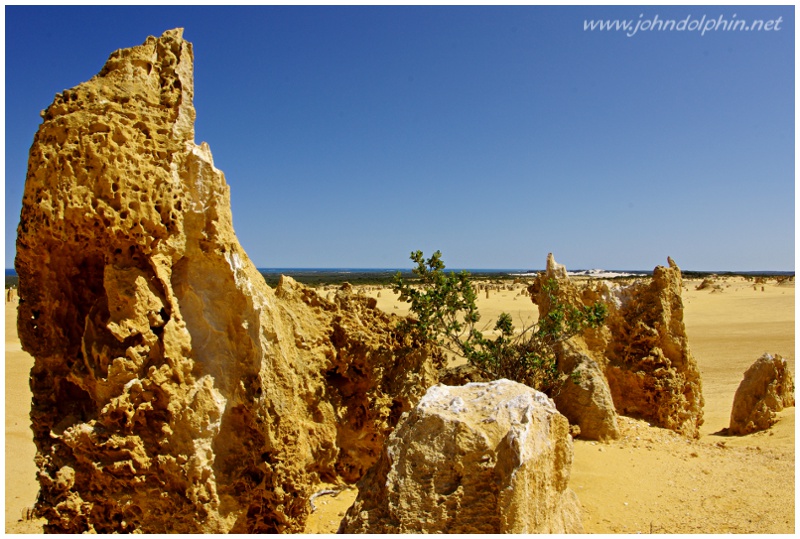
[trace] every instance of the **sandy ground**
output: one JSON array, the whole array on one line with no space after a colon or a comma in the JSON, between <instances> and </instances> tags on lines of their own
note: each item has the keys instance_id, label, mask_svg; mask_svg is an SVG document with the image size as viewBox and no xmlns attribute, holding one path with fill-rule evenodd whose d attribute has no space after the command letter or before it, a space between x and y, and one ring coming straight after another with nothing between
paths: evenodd
<instances>
[{"instance_id":1,"label":"sandy ground","mask_svg":"<svg viewBox=\"0 0 800 539\"><path fill-rule=\"evenodd\" d=\"M42 533L42 520L28 520L26 513L32 509L38 493L38 486L34 458L36 451L33 441L29 417L31 402L31 394L28 381L30 371L33 365L33 358L21 349L16 328L16 302L5 304L5 426L5 533Z\"/></svg>"},{"instance_id":2,"label":"sandy ground","mask_svg":"<svg viewBox=\"0 0 800 539\"><path fill-rule=\"evenodd\" d=\"M720 431L727 427L733 396L746 368L765 352L778 353L787 359L794 374L794 284L754 284L739 278L719 279L720 290L696 290L699 281L684 281L685 322L690 345L700 367L705 399L705 420L699 441L690 441L637 420L621 417L622 439L609 443L576 440L570 487L576 491L583 507L583 523L587 533L795 533L794 407L780 412L778 423L767 431L742 437L723 436ZM30 395L26 379L33 360L20 349L15 327L16 304L6 304L6 533L41 533L41 521L24 519L26 510L33 505L37 491L33 461L34 451L28 418ZM512 314L518 327L536 320L535 309L518 284L514 290L491 291L488 300L482 291L477 303L487 325L502 311ZM358 492L352 488L316 497L306 529L307 533L333 533ZM389 313L406 314L407 304L399 304L390 289L372 289L365 292L378 299L378 306ZM334 485L320 485L319 489L336 490Z\"/></svg>"}]
</instances>

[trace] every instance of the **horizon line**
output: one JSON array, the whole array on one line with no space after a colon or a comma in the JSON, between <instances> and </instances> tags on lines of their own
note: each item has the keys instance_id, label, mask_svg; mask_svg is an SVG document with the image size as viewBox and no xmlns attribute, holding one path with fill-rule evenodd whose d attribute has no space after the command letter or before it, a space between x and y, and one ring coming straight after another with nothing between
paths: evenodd
<instances>
[{"instance_id":1,"label":"horizon line","mask_svg":"<svg viewBox=\"0 0 800 539\"><path fill-rule=\"evenodd\" d=\"M263 267L256 266L257 271L265 270L272 271L283 270L308 271L413 271L411 267L359 267L337 266L285 266ZM795 273L795 269L787 270L768 269L754 270L704 270L680 268L681 272L700 273L732 273L736 274L765 273ZM546 270L542 268L522 268L516 267L474 268L446 267L444 271L480 271L503 272L515 271L528 272L539 272ZM654 269L632 269L587 267L571 269L567 268L568 272L592 271L597 270L609 272L625 272L652 273ZM15 268L6 267L5 272L13 271L16 275Z\"/></svg>"}]
</instances>

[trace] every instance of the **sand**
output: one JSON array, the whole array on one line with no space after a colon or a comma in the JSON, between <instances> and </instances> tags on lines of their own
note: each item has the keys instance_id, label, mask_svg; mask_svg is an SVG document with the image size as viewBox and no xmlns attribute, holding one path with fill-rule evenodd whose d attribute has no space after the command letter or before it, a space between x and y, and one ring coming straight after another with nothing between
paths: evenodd
<instances>
[{"instance_id":1,"label":"sand","mask_svg":"<svg viewBox=\"0 0 800 539\"><path fill-rule=\"evenodd\" d=\"M32 509L38 493L38 486L34 461L36 451L33 440L29 416L32 398L28 381L30 371L33 365L33 358L21 349L16 328L16 302L5 304L5 408L6 412L5 470L6 474L5 495L5 533L41 533L44 520L28 520L25 514Z\"/></svg>"},{"instance_id":2,"label":"sand","mask_svg":"<svg viewBox=\"0 0 800 539\"><path fill-rule=\"evenodd\" d=\"M724 436L721 432L728 424L733 397L746 368L765 352L778 353L787 359L794 374L794 284L754 284L741 278L718 279L720 290L695 290L700 281L684 280L685 322L691 348L700 366L705 400L705 420L699 441L690 441L637 420L621 418L622 439L608 443L574 440L575 455L570 484L582 503L584 528L590 533L794 533L795 495L794 467L795 409L791 407L778 414L778 423L767 431L741 437ZM6 533L41 533L42 520L25 520L25 511L33 506L37 491L33 460L35 452L28 420L30 397L27 380L32 358L20 349L15 326L16 304L6 304ZM482 291L477 300L486 325L502 311L511 313L517 326L535 321L535 307L527 297L519 295L523 285L517 285L514 290L491 291L488 300ZM310 515L306 529L307 533L333 533L358 492L351 487L334 495L321 495L315 499L316 510ZM398 303L391 290L372 288L364 292L378 299L378 307L390 313L407 314L407 305ZM319 489L337 489L334 485L319 485Z\"/></svg>"}]
</instances>

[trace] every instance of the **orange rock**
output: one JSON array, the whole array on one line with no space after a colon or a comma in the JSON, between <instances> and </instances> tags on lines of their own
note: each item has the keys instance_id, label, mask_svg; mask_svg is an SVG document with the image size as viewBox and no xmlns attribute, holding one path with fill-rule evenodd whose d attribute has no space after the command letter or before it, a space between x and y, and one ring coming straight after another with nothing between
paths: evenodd
<instances>
[{"instance_id":1,"label":"orange rock","mask_svg":"<svg viewBox=\"0 0 800 539\"><path fill-rule=\"evenodd\" d=\"M761 430L766 430L776 422L775 414L785 408L795 405L794 388L794 380L785 360L779 355L764 354L747 369L735 394L732 409L729 430L729 434L740 435L748 434Z\"/></svg>"},{"instance_id":2,"label":"orange rock","mask_svg":"<svg viewBox=\"0 0 800 539\"><path fill-rule=\"evenodd\" d=\"M551 300L543 287L550 279L558 285L556 294L560 303L579 308L601 300L609 307L605 327L586 330L581 334L557 346L558 368L570 376L562 395L556 396L556 404L572 423L580 426L581 436L595 438L616 438L615 413L647 419L657 425L693 438L699 436L699 428L703 421L703 401L701 380L697 363L690 350L683 321L682 280L679 266L669 257L669 267L658 266L654 270L652 279L636 281L626 286L611 286L603 282L589 284L581 288L571 282L564 269L549 254L546 272L538 276L528 290L534 302L538 304L540 320L549 312ZM609 402L606 393L613 399L613 407Z\"/></svg>"},{"instance_id":3,"label":"orange rock","mask_svg":"<svg viewBox=\"0 0 800 539\"><path fill-rule=\"evenodd\" d=\"M610 330L610 339L606 349L608 361L606 373L617 410L623 414L646 419L658 426L672 430L691 438L699 437L699 428L703 422L703 406L702 385L698 365L690 349L683 321L682 280L679 267L670 259L670 267L659 266L654 269L653 276L649 281L640 281L613 291L616 301L611 302L607 324Z\"/></svg>"},{"instance_id":4,"label":"orange rock","mask_svg":"<svg viewBox=\"0 0 800 539\"><path fill-rule=\"evenodd\" d=\"M37 511L47 518L46 532L129 532L164 533L303 531L311 489L319 480L355 482L376 459L387 433L436 378L432 358L425 349L406 351L392 333L394 319L376 310L372 300L341 290L331 302L287 278L274 290L269 288L238 242L232 226L229 189L222 172L215 168L208 145L194 143L193 50L178 28L135 47L114 52L96 77L58 95L45 112L31 149L17 244L20 304L18 323L22 347L36 359L31 374L33 426L41 491Z\"/></svg>"},{"instance_id":5,"label":"orange rock","mask_svg":"<svg viewBox=\"0 0 800 539\"><path fill-rule=\"evenodd\" d=\"M587 330L565 342L555 343L555 353L559 370L567 376L561 388L553 398L559 411L567 417L571 424L577 426L582 438L602 440L619 438L616 408L603 370L607 363L604 353L609 331L604 327ZM561 304L580 309L597 301L600 297L596 290L589 288L580 289L570 280L565 266L557 264L551 252L547 259L546 271L538 275L528 289L532 299L538 306L540 321L552 310L553 297ZM592 353L592 349L597 349L597 353Z\"/></svg>"}]
</instances>

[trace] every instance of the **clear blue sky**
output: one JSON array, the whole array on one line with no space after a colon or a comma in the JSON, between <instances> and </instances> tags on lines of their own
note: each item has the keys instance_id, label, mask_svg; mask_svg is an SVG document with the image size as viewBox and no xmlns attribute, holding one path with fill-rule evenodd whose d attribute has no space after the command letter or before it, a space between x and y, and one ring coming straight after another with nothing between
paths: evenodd
<instances>
[{"instance_id":1,"label":"clear blue sky","mask_svg":"<svg viewBox=\"0 0 800 539\"><path fill-rule=\"evenodd\" d=\"M570 268L651 269L671 255L683 269L699 270L793 270L795 245L794 122L794 7L436 7L127 7L6 7L6 162L6 267L12 267L28 150L44 109L57 93L93 77L113 50L136 45L173 27L183 27L195 50L196 142L207 141L230 186L235 230L244 248L258 267L410 267L409 251L441 249L450 268L542 268L548 251ZM628 37L624 32L583 31L586 19L681 20L689 17L749 21L783 18L777 31L649 31Z\"/></svg>"}]
</instances>

